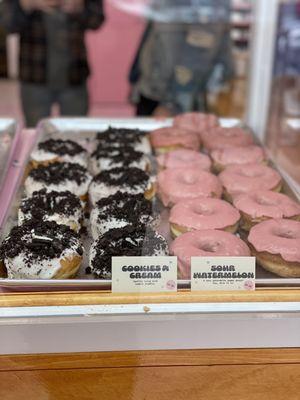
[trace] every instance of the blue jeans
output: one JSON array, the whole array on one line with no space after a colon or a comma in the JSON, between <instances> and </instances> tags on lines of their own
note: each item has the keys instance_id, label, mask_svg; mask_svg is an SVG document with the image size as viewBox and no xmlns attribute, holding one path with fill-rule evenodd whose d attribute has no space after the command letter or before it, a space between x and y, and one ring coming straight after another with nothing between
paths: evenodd
<instances>
[{"instance_id":1,"label":"blue jeans","mask_svg":"<svg viewBox=\"0 0 300 400\"><path fill-rule=\"evenodd\" d=\"M64 116L83 116L87 114L88 110L88 93L86 84L80 85L81 86L68 87L61 90L54 90L44 85L40 85L27 83L21 83L21 99L27 127L35 127L40 119L49 117L51 114L51 109L53 104L58 104L60 110L60 114Z\"/></svg>"}]
</instances>

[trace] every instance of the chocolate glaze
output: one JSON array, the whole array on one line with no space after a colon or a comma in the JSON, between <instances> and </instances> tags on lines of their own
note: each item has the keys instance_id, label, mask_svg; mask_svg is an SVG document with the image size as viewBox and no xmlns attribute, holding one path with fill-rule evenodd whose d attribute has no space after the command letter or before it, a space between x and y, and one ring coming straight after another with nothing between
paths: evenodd
<instances>
[{"instance_id":1,"label":"chocolate glaze","mask_svg":"<svg viewBox=\"0 0 300 400\"><path fill-rule=\"evenodd\" d=\"M71 140L54 139L50 139L45 141L38 144L38 149L43 151L55 153L55 154L63 156L64 155L68 155L73 156L82 153L86 153L85 149L77 143Z\"/></svg>"},{"instance_id":2,"label":"chocolate glaze","mask_svg":"<svg viewBox=\"0 0 300 400\"><path fill-rule=\"evenodd\" d=\"M35 180L51 184L59 184L67 180L75 181L79 185L86 181L88 172L87 169L76 163L59 162L55 162L47 166L40 166L37 168L32 170L29 175L31 177Z\"/></svg>"},{"instance_id":3,"label":"chocolate glaze","mask_svg":"<svg viewBox=\"0 0 300 400\"><path fill-rule=\"evenodd\" d=\"M39 191L33 192L32 197L27 198L22 201L20 207L21 211L26 215L30 214L32 218L38 219L42 219L46 215L60 214L68 216L72 216L78 210L82 208L79 198L72 193L68 191L60 192L53 191L47 192L45 188Z\"/></svg>"},{"instance_id":4,"label":"chocolate glaze","mask_svg":"<svg viewBox=\"0 0 300 400\"><path fill-rule=\"evenodd\" d=\"M119 229L112 229L99 238L96 243L96 254L91 264L92 268L92 271L97 278L104 279L109 279L111 275L111 258L114 256L152 256L160 252L168 253L168 246L166 240L161 237L154 231L144 226L128 225Z\"/></svg>"},{"instance_id":5,"label":"chocolate glaze","mask_svg":"<svg viewBox=\"0 0 300 400\"><path fill-rule=\"evenodd\" d=\"M12 229L9 236L4 241L0 247L0 259L13 258L21 254L24 254L26 266L30 269L30 265L36 261L59 258L65 249L77 246L76 250L80 257L83 253L83 247L78 244L79 237L75 232L65 225L59 225L55 222L51 221L41 221L32 219L19 226ZM45 240L39 238L44 236Z\"/></svg>"},{"instance_id":6,"label":"chocolate glaze","mask_svg":"<svg viewBox=\"0 0 300 400\"><path fill-rule=\"evenodd\" d=\"M99 183L104 183L108 185L115 186L121 186L125 185L131 187L145 186L145 189L148 185L150 178L148 174L142 170L134 167L130 168L123 168L114 168L110 170L104 171L94 177L93 181Z\"/></svg>"}]
</instances>

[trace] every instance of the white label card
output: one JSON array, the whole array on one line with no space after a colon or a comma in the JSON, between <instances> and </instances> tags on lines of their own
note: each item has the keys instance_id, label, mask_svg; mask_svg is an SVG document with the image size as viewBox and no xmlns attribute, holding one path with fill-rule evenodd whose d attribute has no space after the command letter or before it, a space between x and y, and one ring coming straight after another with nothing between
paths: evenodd
<instances>
[{"instance_id":1,"label":"white label card","mask_svg":"<svg viewBox=\"0 0 300 400\"><path fill-rule=\"evenodd\" d=\"M177 257L112 257L112 292L119 293L150 292L177 292Z\"/></svg>"},{"instance_id":2,"label":"white label card","mask_svg":"<svg viewBox=\"0 0 300 400\"><path fill-rule=\"evenodd\" d=\"M191 291L209 290L213 291L218 290L255 290L255 257L191 257Z\"/></svg>"}]
</instances>

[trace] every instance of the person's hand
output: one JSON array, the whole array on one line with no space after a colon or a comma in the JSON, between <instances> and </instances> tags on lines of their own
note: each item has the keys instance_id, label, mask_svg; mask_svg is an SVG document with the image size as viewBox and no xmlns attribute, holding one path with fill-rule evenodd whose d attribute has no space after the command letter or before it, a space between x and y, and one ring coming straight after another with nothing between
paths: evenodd
<instances>
[{"instance_id":1,"label":"person's hand","mask_svg":"<svg viewBox=\"0 0 300 400\"><path fill-rule=\"evenodd\" d=\"M152 115L155 117L160 118L167 118L172 117L173 114L172 113L169 109L163 106L159 105L160 106L157 106Z\"/></svg>"},{"instance_id":2,"label":"person's hand","mask_svg":"<svg viewBox=\"0 0 300 400\"><path fill-rule=\"evenodd\" d=\"M21 7L25 10L23 11L30 12L36 10L41 11L46 13L50 13L56 8L60 6L60 0L20 0Z\"/></svg>"},{"instance_id":3,"label":"person's hand","mask_svg":"<svg viewBox=\"0 0 300 400\"><path fill-rule=\"evenodd\" d=\"M81 13L84 9L84 0L62 0L61 5L61 10L69 14L77 14Z\"/></svg>"}]
</instances>

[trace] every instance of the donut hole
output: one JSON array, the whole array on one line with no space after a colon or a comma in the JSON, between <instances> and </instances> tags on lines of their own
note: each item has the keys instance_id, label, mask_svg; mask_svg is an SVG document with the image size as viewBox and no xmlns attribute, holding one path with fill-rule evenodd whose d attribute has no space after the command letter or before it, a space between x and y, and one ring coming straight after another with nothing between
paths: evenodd
<instances>
[{"instance_id":1,"label":"donut hole","mask_svg":"<svg viewBox=\"0 0 300 400\"><path fill-rule=\"evenodd\" d=\"M292 231L285 231L282 230L277 232L276 231L276 235L281 238L290 239L294 239L295 237L295 233Z\"/></svg>"},{"instance_id":2,"label":"donut hole","mask_svg":"<svg viewBox=\"0 0 300 400\"><path fill-rule=\"evenodd\" d=\"M276 201L262 197L257 196L255 200L256 200L256 203L262 206L276 206L278 204L277 201Z\"/></svg>"},{"instance_id":3,"label":"donut hole","mask_svg":"<svg viewBox=\"0 0 300 400\"><path fill-rule=\"evenodd\" d=\"M198 180L196 176L190 175L183 175L181 178L181 182L186 185L192 185L196 184Z\"/></svg>"},{"instance_id":4,"label":"donut hole","mask_svg":"<svg viewBox=\"0 0 300 400\"><path fill-rule=\"evenodd\" d=\"M205 216L209 216L213 214L213 210L206 207L200 204L197 205L193 207L193 212L196 214Z\"/></svg>"},{"instance_id":5,"label":"donut hole","mask_svg":"<svg viewBox=\"0 0 300 400\"><path fill-rule=\"evenodd\" d=\"M204 251L206 252L213 253L217 252L220 244L218 243L220 242L203 242L198 244L199 249Z\"/></svg>"}]
</instances>

